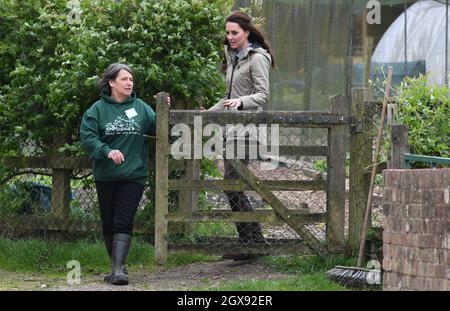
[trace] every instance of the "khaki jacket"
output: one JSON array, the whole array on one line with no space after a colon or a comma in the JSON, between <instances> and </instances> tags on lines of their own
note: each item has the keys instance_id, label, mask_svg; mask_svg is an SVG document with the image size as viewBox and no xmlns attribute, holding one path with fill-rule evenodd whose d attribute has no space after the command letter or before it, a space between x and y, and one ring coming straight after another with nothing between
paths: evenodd
<instances>
[{"instance_id":1,"label":"khaki jacket","mask_svg":"<svg viewBox=\"0 0 450 311\"><path fill-rule=\"evenodd\" d=\"M250 45L247 50L237 63L233 65L236 52L226 45L225 48L225 53L228 66L226 74L227 91L226 96L208 110L224 110L223 102L227 99L240 98L242 105L241 110L253 110L258 111L262 110L264 105L268 102L270 92L269 89L269 73L271 65L271 56L264 48Z\"/></svg>"}]
</instances>

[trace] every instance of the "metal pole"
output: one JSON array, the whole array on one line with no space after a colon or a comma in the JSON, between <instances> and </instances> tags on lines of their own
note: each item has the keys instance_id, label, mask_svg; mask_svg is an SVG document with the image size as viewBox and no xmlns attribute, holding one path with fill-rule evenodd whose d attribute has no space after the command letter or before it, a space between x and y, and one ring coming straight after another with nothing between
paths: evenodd
<instances>
[{"instance_id":1,"label":"metal pole","mask_svg":"<svg viewBox=\"0 0 450 311\"><path fill-rule=\"evenodd\" d=\"M407 74L407 4L405 1L404 6L404 14L405 18L404 27L404 64L404 76L408 75Z\"/></svg>"},{"instance_id":2,"label":"metal pole","mask_svg":"<svg viewBox=\"0 0 450 311\"><path fill-rule=\"evenodd\" d=\"M449 0L446 0L446 25L445 44L445 84L448 85L448 44L449 26L449 18L448 14L449 8Z\"/></svg>"},{"instance_id":3,"label":"metal pole","mask_svg":"<svg viewBox=\"0 0 450 311\"><path fill-rule=\"evenodd\" d=\"M347 109L347 113L350 114L351 112L351 99L353 79L353 61L352 57L353 41L353 5L354 1L352 0L350 4L349 13L349 17L348 24L349 22L348 35L347 58L346 65L347 69L346 76L346 89Z\"/></svg>"}]
</instances>

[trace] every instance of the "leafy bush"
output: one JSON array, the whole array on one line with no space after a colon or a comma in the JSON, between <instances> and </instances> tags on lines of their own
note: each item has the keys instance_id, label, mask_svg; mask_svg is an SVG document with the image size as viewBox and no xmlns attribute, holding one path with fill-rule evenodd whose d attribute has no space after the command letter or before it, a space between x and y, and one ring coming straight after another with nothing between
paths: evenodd
<instances>
[{"instance_id":1,"label":"leafy bush","mask_svg":"<svg viewBox=\"0 0 450 311\"><path fill-rule=\"evenodd\" d=\"M409 144L413 146L415 154L446 157L450 157L450 124L449 120L450 112L450 89L446 86L433 85L429 83L426 76L421 75L419 78L406 78L399 87L394 90L398 102L399 122L408 126L409 130Z\"/></svg>"},{"instance_id":2,"label":"leafy bush","mask_svg":"<svg viewBox=\"0 0 450 311\"><path fill-rule=\"evenodd\" d=\"M139 97L150 103L154 102L153 95L162 90L170 93L177 100L205 106L215 101L224 91L223 78L218 69L221 56L224 30L224 16L230 9L232 0L150 0L146 1L130 0L115 1L105 0L79 0L81 10L80 23L68 23L68 16L71 11L66 0L37 0L29 1L3 0L0 9L0 150L11 155L22 154L24 144L33 142L33 154L47 153L53 149L55 129L64 137L63 143L76 146L78 139L78 128L82 113L100 96L96 83L107 65L113 62L128 63L134 71L135 87Z\"/></svg>"}]
</instances>

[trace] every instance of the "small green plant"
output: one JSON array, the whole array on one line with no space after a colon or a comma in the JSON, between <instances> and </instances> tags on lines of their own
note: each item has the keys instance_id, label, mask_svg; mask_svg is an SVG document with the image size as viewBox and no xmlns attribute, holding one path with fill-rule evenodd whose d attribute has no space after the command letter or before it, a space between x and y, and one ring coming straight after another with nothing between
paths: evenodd
<instances>
[{"instance_id":1,"label":"small green plant","mask_svg":"<svg viewBox=\"0 0 450 311\"><path fill-rule=\"evenodd\" d=\"M315 161L313 164L313 169L319 172L323 173L327 172L327 161L323 159L322 159Z\"/></svg>"}]
</instances>

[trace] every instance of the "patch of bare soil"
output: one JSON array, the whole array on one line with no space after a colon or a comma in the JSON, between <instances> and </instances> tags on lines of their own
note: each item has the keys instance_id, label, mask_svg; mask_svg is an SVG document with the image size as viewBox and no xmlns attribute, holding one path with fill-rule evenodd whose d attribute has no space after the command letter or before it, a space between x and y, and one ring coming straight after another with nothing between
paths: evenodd
<instances>
[{"instance_id":1,"label":"patch of bare soil","mask_svg":"<svg viewBox=\"0 0 450 311\"><path fill-rule=\"evenodd\" d=\"M44 279L37 276L31 277L24 275L20 275L10 272L0 271L2 278L0 281L0 289L7 290L35 290L58 291L181 291L185 291L194 290L200 288L206 289L232 281L267 280L275 280L289 277L290 275L276 271L271 268L254 261L246 262L236 262L229 260L224 260L215 262L202 262L174 268L166 268L162 267L153 272L143 271L131 271L129 276L130 280L130 284L126 286L115 286L107 284L103 282L103 275L90 275L82 277L80 285L69 285L65 279Z\"/></svg>"}]
</instances>

